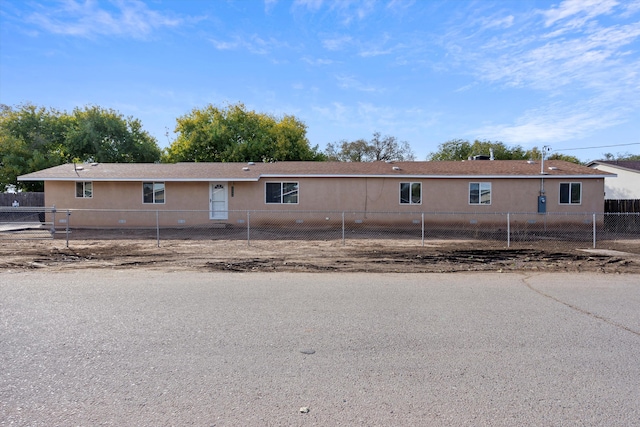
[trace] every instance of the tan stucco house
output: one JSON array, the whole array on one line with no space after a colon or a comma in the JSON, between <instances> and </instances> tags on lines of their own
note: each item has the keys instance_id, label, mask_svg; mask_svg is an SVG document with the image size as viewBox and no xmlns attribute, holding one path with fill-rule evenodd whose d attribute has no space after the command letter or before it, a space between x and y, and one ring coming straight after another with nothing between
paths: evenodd
<instances>
[{"instance_id":1,"label":"tan stucco house","mask_svg":"<svg viewBox=\"0 0 640 427\"><path fill-rule=\"evenodd\" d=\"M568 162L554 160L545 162L472 160L467 161L413 162L361 162L189 163L165 164L66 164L20 176L20 181L44 181L46 206L79 211L73 213L74 226L101 227L118 226L118 216L110 212L119 210L136 211L181 211L181 224L225 223L232 224L242 221L248 211L342 211L366 214L370 212L445 213L603 213L604 178L616 175ZM139 221L129 220L126 226L151 226L149 216L142 216Z\"/></svg>"}]
</instances>

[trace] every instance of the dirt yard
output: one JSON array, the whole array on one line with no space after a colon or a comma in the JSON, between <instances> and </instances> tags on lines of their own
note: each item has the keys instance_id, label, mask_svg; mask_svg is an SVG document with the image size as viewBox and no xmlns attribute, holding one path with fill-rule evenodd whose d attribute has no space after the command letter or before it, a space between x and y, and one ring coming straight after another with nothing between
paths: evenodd
<instances>
[{"instance_id":1,"label":"dirt yard","mask_svg":"<svg viewBox=\"0 0 640 427\"><path fill-rule=\"evenodd\" d=\"M500 272L513 271L640 273L640 240L610 243L599 243L599 250L591 250L589 243L579 242L561 244L540 242L527 246L521 244L507 248L505 244L483 241L461 240L425 241L425 247L414 240L373 240L349 241L344 247L341 241L294 241L268 240L251 242L250 246L243 240L162 240L159 248L154 239L129 239L71 240L67 249L65 240L4 240L0 241L0 272L28 269L63 270L113 268L121 269L142 268L164 271L194 271L267 272L403 272L408 273L439 272L488 271Z\"/></svg>"}]
</instances>

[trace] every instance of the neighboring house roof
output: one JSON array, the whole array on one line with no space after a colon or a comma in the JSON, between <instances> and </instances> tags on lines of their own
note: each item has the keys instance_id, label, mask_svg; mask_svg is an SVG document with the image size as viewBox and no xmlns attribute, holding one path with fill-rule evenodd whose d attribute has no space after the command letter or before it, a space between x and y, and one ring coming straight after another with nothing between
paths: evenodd
<instances>
[{"instance_id":1,"label":"neighboring house roof","mask_svg":"<svg viewBox=\"0 0 640 427\"><path fill-rule=\"evenodd\" d=\"M593 161L586 165L593 168L599 165L603 165L623 170L640 173L640 161L632 161L614 160L608 161L610 160L600 160L596 161Z\"/></svg>"},{"instance_id":2,"label":"neighboring house roof","mask_svg":"<svg viewBox=\"0 0 640 427\"><path fill-rule=\"evenodd\" d=\"M209 181L215 180L226 181L257 181L261 178L338 177L378 177L421 178L467 178L471 177L480 179L499 178L540 178L540 176L571 179L580 178L602 178L616 175L569 162L554 160L549 160L544 162L544 175L542 175L540 162L509 160L497 160L491 161L475 160L471 161L380 162L285 162L263 163L195 163L159 164L151 163L97 163L77 165L66 164L23 175L17 178L21 181Z\"/></svg>"},{"instance_id":3,"label":"neighboring house roof","mask_svg":"<svg viewBox=\"0 0 640 427\"><path fill-rule=\"evenodd\" d=\"M604 160L590 162L587 166L591 168L603 172L615 173L617 178L613 180L609 179L605 179L605 199L632 200L640 198L640 161Z\"/></svg>"}]
</instances>

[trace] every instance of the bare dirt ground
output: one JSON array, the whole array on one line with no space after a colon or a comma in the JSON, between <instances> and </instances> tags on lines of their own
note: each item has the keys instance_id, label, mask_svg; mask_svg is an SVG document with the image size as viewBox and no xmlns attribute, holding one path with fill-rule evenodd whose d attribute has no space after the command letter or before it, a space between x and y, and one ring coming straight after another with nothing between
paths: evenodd
<instances>
[{"instance_id":1,"label":"bare dirt ground","mask_svg":"<svg viewBox=\"0 0 640 427\"><path fill-rule=\"evenodd\" d=\"M598 242L598 250L593 250L588 242L536 242L532 244L513 244L508 249L504 242L465 240L428 240L423 247L420 241L410 240L374 239L352 240L343 245L341 240L260 240L249 243L242 240L162 240L159 248L156 240L131 237L130 238L72 239L67 247L64 239L16 240L0 239L0 271L31 269L62 270L112 268L118 269L143 268L166 271L294 272L402 272L406 273L484 271L506 272L511 271L588 272L640 274L640 240L609 242Z\"/></svg>"}]
</instances>

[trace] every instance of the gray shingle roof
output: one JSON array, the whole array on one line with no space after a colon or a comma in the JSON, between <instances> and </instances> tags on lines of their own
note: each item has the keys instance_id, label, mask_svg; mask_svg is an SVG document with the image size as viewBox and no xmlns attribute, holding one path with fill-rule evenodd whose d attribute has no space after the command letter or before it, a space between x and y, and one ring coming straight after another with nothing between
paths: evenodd
<instances>
[{"instance_id":1,"label":"gray shingle roof","mask_svg":"<svg viewBox=\"0 0 640 427\"><path fill-rule=\"evenodd\" d=\"M76 165L72 164L61 165L20 176L19 181L75 181L79 180L106 181L256 181L262 177L272 178L285 177L379 177L436 178L471 177L498 178L520 177L539 178L541 174L541 162L515 161L494 161L476 160L474 161L436 161L414 162L282 162L250 164L246 163L187 163L165 164L143 163L105 163ZM544 175L560 177L577 177L594 178L615 175L577 164L555 160L544 161Z\"/></svg>"},{"instance_id":2,"label":"gray shingle roof","mask_svg":"<svg viewBox=\"0 0 640 427\"><path fill-rule=\"evenodd\" d=\"M600 160L591 162L588 166L600 164L602 165L606 165L618 168L623 169L640 172L640 161L622 160Z\"/></svg>"}]
</instances>

